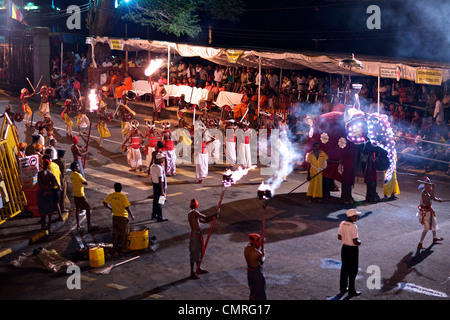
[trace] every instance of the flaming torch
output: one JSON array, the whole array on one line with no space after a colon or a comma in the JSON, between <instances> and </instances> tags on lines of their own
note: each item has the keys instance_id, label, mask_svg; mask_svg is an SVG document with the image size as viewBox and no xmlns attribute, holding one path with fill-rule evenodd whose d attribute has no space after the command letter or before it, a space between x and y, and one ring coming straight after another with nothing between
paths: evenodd
<instances>
[{"instance_id":1,"label":"flaming torch","mask_svg":"<svg viewBox=\"0 0 450 320\"><path fill-rule=\"evenodd\" d=\"M95 89L90 89L90 92L88 96L89 102L89 108L91 112L97 111L99 106L98 103L98 98ZM83 160L83 169L85 166L89 144L91 132L92 123L92 119L90 122L88 136L86 144L86 153Z\"/></svg>"},{"instance_id":2,"label":"flaming torch","mask_svg":"<svg viewBox=\"0 0 450 320\"><path fill-rule=\"evenodd\" d=\"M242 167L239 167L238 170L233 171L229 169L223 174L222 186L222 190L220 198L218 203L216 207L216 212L219 213L222 200L227 189L233 184L240 180L244 176L249 172L249 170L254 168L257 166L253 166L246 169L242 169ZM206 248L210 238L215 221L217 217L214 217L211 224L204 246L201 257L197 266L196 273L198 274L203 259L206 251Z\"/></svg>"},{"instance_id":3,"label":"flaming torch","mask_svg":"<svg viewBox=\"0 0 450 320\"><path fill-rule=\"evenodd\" d=\"M150 77L153 73L154 73L162 66L163 62L163 60L161 59L155 59L157 60L152 60L149 65L144 72L145 76L149 77L149 81L152 94L153 98L154 106L156 106L155 97L154 93L153 95L152 81Z\"/></svg>"},{"instance_id":4,"label":"flaming torch","mask_svg":"<svg viewBox=\"0 0 450 320\"><path fill-rule=\"evenodd\" d=\"M262 206L263 210L262 227L261 246L261 250L264 255L265 230L266 210L266 209L268 205L272 200L273 199L270 185L267 185L262 182L258 189L257 193L257 197L258 201Z\"/></svg>"}]
</instances>

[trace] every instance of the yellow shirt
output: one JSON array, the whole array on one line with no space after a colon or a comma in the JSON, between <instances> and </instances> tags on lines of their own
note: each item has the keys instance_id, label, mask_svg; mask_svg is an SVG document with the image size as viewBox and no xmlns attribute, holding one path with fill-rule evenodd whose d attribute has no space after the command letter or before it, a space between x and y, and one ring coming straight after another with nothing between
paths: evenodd
<instances>
[{"instance_id":1,"label":"yellow shirt","mask_svg":"<svg viewBox=\"0 0 450 320\"><path fill-rule=\"evenodd\" d=\"M71 172L70 179L72 184L73 196L76 197L83 197L85 196L84 189L84 184L82 183L86 182L86 180L79 172L73 171Z\"/></svg>"},{"instance_id":2,"label":"yellow shirt","mask_svg":"<svg viewBox=\"0 0 450 320\"><path fill-rule=\"evenodd\" d=\"M120 192L115 192L110 194L104 199L104 203L111 204L113 216L117 216L124 217L128 218L128 213L126 209L127 207L131 205L129 201L128 200L126 195Z\"/></svg>"},{"instance_id":3,"label":"yellow shirt","mask_svg":"<svg viewBox=\"0 0 450 320\"><path fill-rule=\"evenodd\" d=\"M49 170L54 174L59 185L61 186L61 174L59 166L55 163L54 162L50 162L49 166ZM55 185L53 188L56 189L59 187Z\"/></svg>"}]
</instances>

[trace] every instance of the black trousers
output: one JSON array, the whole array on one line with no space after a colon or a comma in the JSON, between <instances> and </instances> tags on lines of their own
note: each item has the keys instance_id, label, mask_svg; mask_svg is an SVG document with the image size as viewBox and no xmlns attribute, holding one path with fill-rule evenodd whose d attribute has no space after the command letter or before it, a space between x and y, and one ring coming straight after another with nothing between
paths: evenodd
<instances>
[{"instance_id":1,"label":"black trousers","mask_svg":"<svg viewBox=\"0 0 450 320\"><path fill-rule=\"evenodd\" d=\"M358 269L359 247L357 246L353 246L343 245L341 251L341 258L342 264L340 276L340 292L342 293L346 292L348 287L348 293L352 294L356 293L355 284L355 279L358 273Z\"/></svg>"},{"instance_id":2,"label":"black trousers","mask_svg":"<svg viewBox=\"0 0 450 320\"><path fill-rule=\"evenodd\" d=\"M162 191L159 183L153 183L153 209L151 218L154 219L162 219L162 206L163 205L159 204L159 199L162 193Z\"/></svg>"}]
</instances>

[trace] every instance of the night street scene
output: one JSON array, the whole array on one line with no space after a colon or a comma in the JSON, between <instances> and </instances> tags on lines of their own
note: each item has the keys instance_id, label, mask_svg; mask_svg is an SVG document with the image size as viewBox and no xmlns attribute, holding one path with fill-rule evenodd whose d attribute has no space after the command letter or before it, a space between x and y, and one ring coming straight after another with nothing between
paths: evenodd
<instances>
[{"instance_id":1,"label":"night street scene","mask_svg":"<svg viewBox=\"0 0 450 320\"><path fill-rule=\"evenodd\" d=\"M441 308L450 295L450 38L448 31L450 1L314 0L281 1L209 0L0 0L0 299L6 301L48 301L44 308L65 300L83 301L97 315L95 301L142 301L134 310L160 312L175 318L278 318L309 309L324 315L345 311L360 315L363 303L382 316L388 307L402 316L415 315L417 308ZM350 309L342 300L351 300L359 309ZM114 304L106 314L116 317Z\"/></svg>"}]
</instances>

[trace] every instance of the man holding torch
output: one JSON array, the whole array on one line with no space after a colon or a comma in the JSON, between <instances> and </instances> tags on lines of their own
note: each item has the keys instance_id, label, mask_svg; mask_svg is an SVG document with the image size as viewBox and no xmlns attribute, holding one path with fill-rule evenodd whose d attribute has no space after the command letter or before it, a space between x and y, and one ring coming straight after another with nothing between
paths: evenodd
<instances>
[{"instance_id":1,"label":"man holding torch","mask_svg":"<svg viewBox=\"0 0 450 320\"><path fill-rule=\"evenodd\" d=\"M199 205L197 199L192 199L190 202L190 207L191 209L188 214L188 220L191 227L189 245L190 257L191 279L199 279L198 274L204 274L209 272L200 268L201 259L204 252L206 248L203 239L200 223L205 223L209 222L218 217L219 212L217 210L214 215L208 216L203 214L198 211ZM198 270L194 269L195 263Z\"/></svg>"},{"instance_id":2,"label":"man holding torch","mask_svg":"<svg viewBox=\"0 0 450 320\"><path fill-rule=\"evenodd\" d=\"M262 271L262 265L264 261L264 253L260 249L262 241L260 234L253 233L248 235L249 242L244 250L244 255L247 265L247 278L250 291L250 295L249 296L250 300L266 300L266 284L265 277Z\"/></svg>"}]
</instances>

